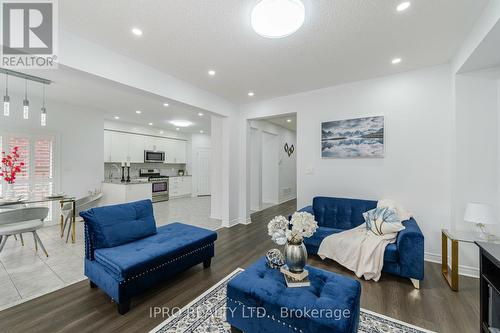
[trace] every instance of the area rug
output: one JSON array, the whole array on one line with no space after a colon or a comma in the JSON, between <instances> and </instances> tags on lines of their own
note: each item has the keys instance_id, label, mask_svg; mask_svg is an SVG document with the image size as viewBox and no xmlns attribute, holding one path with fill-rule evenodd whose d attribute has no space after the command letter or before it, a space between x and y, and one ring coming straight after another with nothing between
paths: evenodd
<instances>
[{"instance_id":1,"label":"area rug","mask_svg":"<svg viewBox=\"0 0 500 333\"><path fill-rule=\"evenodd\" d=\"M230 326L225 320L226 290L227 284L231 278L241 273L244 269L238 268L214 286L198 297L165 321L149 332L152 333L230 333ZM363 309L361 308L359 328L358 332L363 333L434 333L431 331L417 327L401 321Z\"/></svg>"}]
</instances>

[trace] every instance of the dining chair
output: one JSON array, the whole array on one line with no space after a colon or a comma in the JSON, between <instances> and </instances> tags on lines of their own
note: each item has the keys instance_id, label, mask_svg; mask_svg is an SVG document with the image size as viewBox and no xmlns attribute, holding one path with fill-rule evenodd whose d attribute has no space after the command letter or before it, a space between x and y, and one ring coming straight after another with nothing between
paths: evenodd
<instances>
[{"instance_id":1,"label":"dining chair","mask_svg":"<svg viewBox=\"0 0 500 333\"><path fill-rule=\"evenodd\" d=\"M89 209L95 207L97 201L102 197L102 193L94 193L87 196L77 199L75 202L76 211L75 216L79 216L79 213ZM64 218L64 222L63 226L61 230L61 238L63 237L67 226L68 228L66 238L66 242L68 242L71 231L73 227L72 223L70 222L72 215L72 204L73 203L69 202L62 205L61 209L61 213Z\"/></svg>"},{"instance_id":2,"label":"dining chair","mask_svg":"<svg viewBox=\"0 0 500 333\"><path fill-rule=\"evenodd\" d=\"M47 257L49 256L40 238L37 233L37 230L43 227L43 222L48 215L49 209L46 207L28 207L30 208L25 208L6 210L0 212L0 253L1 253L9 236L13 236L19 234L31 232L33 235L35 246L35 250L38 251L38 246L39 244Z\"/></svg>"}]
</instances>

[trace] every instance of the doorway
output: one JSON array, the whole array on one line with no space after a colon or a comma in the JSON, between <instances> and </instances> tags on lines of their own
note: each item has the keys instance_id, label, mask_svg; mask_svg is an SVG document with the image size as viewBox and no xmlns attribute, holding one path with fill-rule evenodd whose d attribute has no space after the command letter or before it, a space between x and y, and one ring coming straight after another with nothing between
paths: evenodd
<instances>
[{"instance_id":1,"label":"doorway","mask_svg":"<svg viewBox=\"0 0 500 333\"><path fill-rule=\"evenodd\" d=\"M250 211L255 212L296 198L296 155L297 151L296 132L296 117L294 113L293 115L249 120L249 143L247 152L249 164L248 165L249 187L248 191L249 199L248 203Z\"/></svg>"},{"instance_id":2,"label":"doorway","mask_svg":"<svg viewBox=\"0 0 500 333\"><path fill-rule=\"evenodd\" d=\"M211 195L210 182L210 173L211 151L208 149L204 149L197 152L197 168L198 172L197 179L197 196L207 196Z\"/></svg>"}]
</instances>

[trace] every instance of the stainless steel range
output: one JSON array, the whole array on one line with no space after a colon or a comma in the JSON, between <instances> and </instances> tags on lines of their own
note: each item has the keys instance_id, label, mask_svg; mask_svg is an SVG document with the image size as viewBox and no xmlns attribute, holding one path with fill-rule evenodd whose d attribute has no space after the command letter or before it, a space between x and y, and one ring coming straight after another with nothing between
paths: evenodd
<instances>
[{"instance_id":1,"label":"stainless steel range","mask_svg":"<svg viewBox=\"0 0 500 333\"><path fill-rule=\"evenodd\" d=\"M140 169L139 174L140 177L147 177L149 182L151 183L152 189L152 201L154 202L169 201L169 177L160 175L160 169Z\"/></svg>"}]
</instances>

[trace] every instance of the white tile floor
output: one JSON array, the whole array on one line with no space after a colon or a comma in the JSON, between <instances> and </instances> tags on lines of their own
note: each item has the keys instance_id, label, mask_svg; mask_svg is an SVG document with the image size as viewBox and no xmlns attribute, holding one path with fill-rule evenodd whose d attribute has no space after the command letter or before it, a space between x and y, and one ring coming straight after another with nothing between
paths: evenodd
<instances>
[{"instance_id":1,"label":"white tile floor","mask_svg":"<svg viewBox=\"0 0 500 333\"><path fill-rule=\"evenodd\" d=\"M67 243L59 237L59 225L48 226L37 231L49 254L48 259L41 250L35 253L33 240L30 234L24 234L25 246L21 246L21 241L10 237L0 255L0 310L7 308L53 291L84 279L83 270L84 244L83 239L83 223L79 222L77 226L77 239L75 244ZM209 219L210 205L210 197L201 197L199 198L181 198L154 204L155 218L158 226L174 222L181 222L214 230L221 228L221 220Z\"/></svg>"}]
</instances>

